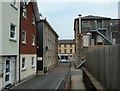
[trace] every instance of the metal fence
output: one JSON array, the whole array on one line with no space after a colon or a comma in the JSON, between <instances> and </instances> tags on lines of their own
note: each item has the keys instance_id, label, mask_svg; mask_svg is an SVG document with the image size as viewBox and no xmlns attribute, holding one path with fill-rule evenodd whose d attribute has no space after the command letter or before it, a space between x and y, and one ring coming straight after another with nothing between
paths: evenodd
<instances>
[{"instance_id":1,"label":"metal fence","mask_svg":"<svg viewBox=\"0 0 120 91\"><path fill-rule=\"evenodd\" d=\"M63 77L57 88L56 87L55 91L64 91L65 86L68 79L69 77L70 79L70 70L66 73L65 77Z\"/></svg>"},{"instance_id":2,"label":"metal fence","mask_svg":"<svg viewBox=\"0 0 120 91\"><path fill-rule=\"evenodd\" d=\"M94 50L89 51L85 53L86 63L86 67L100 82L109 89L120 89L120 44L118 45L114 45L103 48L101 48Z\"/></svg>"}]
</instances>

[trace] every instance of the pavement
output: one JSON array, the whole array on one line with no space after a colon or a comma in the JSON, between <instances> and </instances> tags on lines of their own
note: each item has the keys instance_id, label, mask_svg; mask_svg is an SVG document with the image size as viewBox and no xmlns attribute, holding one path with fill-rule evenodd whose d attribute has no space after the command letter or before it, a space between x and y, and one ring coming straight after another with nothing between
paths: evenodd
<instances>
[{"instance_id":1,"label":"pavement","mask_svg":"<svg viewBox=\"0 0 120 91\"><path fill-rule=\"evenodd\" d=\"M71 72L71 89L80 89L84 90L82 89L86 90L85 86L83 82L83 78L82 75L83 77L82 70L80 69L75 69L74 65L75 64L71 63L71 70L70 68Z\"/></svg>"},{"instance_id":2,"label":"pavement","mask_svg":"<svg viewBox=\"0 0 120 91\"><path fill-rule=\"evenodd\" d=\"M70 68L68 63L63 63L65 64L60 63L62 64L59 64L50 70L49 70L48 74L42 74L44 75L40 74L39 74L32 78L26 81L25 81L22 83L18 85L13 87L12 89L56 89L61 81L62 79L69 70Z\"/></svg>"}]
</instances>

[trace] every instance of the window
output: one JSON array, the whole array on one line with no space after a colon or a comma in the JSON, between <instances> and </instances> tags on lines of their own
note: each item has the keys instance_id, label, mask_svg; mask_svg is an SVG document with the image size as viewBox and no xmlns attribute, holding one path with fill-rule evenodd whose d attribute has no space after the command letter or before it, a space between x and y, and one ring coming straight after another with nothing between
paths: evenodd
<instances>
[{"instance_id":1,"label":"window","mask_svg":"<svg viewBox=\"0 0 120 91\"><path fill-rule=\"evenodd\" d=\"M59 53L61 53L61 49L59 49Z\"/></svg>"},{"instance_id":2,"label":"window","mask_svg":"<svg viewBox=\"0 0 120 91\"><path fill-rule=\"evenodd\" d=\"M64 53L66 53L66 49L65 48Z\"/></svg>"},{"instance_id":3,"label":"window","mask_svg":"<svg viewBox=\"0 0 120 91\"><path fill-rule=\"evenodd\" d=\"M70 44L70 47L72 47L72 44Z\"/></svg>"},{"instance_id":4,"label":"window","mask_svg":"<svg viewBox=\"0 0 120 91\"><path fill-rule=\"evenodd\" d=\"M11 23L10 30L10 37L11 39L15 39L16 37L16 28L15 30L16 26L12 24Z\"/></svg>"},{"instance_id":5,"label":"window","mask_svg":"<svg viewBox=\"0 0 120 91\"><path fill-rule=\"evenodd\" d=\"M66 44L63 46L66 47Z\"/></svg>"},{"instance_id":6,"label":"window","mask_svg":"<svg viewBox=\"0 0 120 91\"><path fill-rule=\"evenodd\" d=\"M61 44L59 44L59 47L61 47Z\"/></svg>"},{"instance_id":7,"label":"window","mask_svg":"<svg viewBox=\"0 0 120 91\"><path fill-rule=\"evenodd\" d=\"M23 17L27 18L27 8L25 7L23 7ZM27 2L24 2L24 6L25 4Z\"/></svg>"},{"instance_id":8,"label":"window","mask_svg":"<svg viewBox=\"0 0 120 91\"><path fill-rule=\"evenodd\" d=\"M32 45L35 45L35 36L32 35Z\"/></svg>"},{"instance_id":9,"label":"window","mask_svg":"<svg viewBox=\"0 0 120 91\"><path fill-rule=\"evenodd\" d=\"M89 23L87 22L83 22L82 28L83 27L84 28L88 28L89 27Z\"/></svg>"},{"instance_id":10,"label":"window","mask_svg":"<svg viewBox=\"0 0 120 91\"><path fill-rule=\"evenodd\" d=\"M34 66L34 57L32 57L32 64L30 65Z\"/></svg>"},{"instance_id":11,"label":"window","mask_svg":"<svg viewBox=\"0 0 120 91\"><path fill-rule=\"evenodd\" d=\"M36 15L32 14L32 24L35 24L35 16Z\"/></svg>"},{"instance_id":12,"label":"window","mask_svg":"<svg viewBox=\"0 0 120 91\"><path fill-rule=\"evenodd\" d=\"M25 69L25 58L22 58L22 69Z\"/></svg>"},{"instance_id":13,"label":"window","mask_svg":"<svg viewBox=\"0 0 120 91\"><path fill-rule=\"evenodd\" d=\"M26 44L24 43L26 43L26 32L24 30L22 33L22 43Z\"/></svg>"},{"instance_id":14,"label":"window","mask_svg":"<svg viewBox=\"0 0 120 91\"><path fill-rule=\"evenodd\" d=\"M72 49L70 49L70 53L72 53Z\"/></svg>"},{"instance_id":15,"label":"window","mask_svg":"<svg viewBox=\"0 0 120 91\"><path fill-rule=\"evenodd\" d=\"M11 5L16 6L16 0L12 0Z\"/></svg>"}]
</instances>

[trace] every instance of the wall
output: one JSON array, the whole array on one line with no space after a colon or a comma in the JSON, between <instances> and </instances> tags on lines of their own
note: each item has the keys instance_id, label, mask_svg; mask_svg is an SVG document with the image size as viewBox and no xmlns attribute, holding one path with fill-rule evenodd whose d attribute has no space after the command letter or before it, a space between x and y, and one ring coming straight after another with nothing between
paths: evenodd
<instances>
[{"instance_id":1,"label":"wall","mask_svg":"<svg viewBox=\"0 0 120 91\"><path fill-rule=\"evenodd\" d=\"M2 43L2 54L0 54L0 55L4 55L2 56L7 55L18 55L19 47L18 48L19 44L19 17L20 13L19 15L20 9L20 3L17 3L17 8L15 8L12 6L11 6L9 2L3 2L2 5L2 25L3 23L2 28L2 40L3 38L1 45ZM16 41L11 41L10 38L10 24L12 23L16 25Z\"/></svg>"},{"instance_id":2,"label":"wall","mask_svg":"<svg viewBox=\"0 0 120 91\"><path fill-rule=\"evenodd\" d=\"M86 60L86 68L100 81L103 85L109 89L120 89L120 71L119 73L120 65L119 67L120 61L120 45L111 45L113 46L108 46L103 48L99 48L95 50L93 50L86 52L85 56Z\"/></svg>"},{"instance_id":3,"label":"wall","mask_svg":"<svg viewBox=\"0 0 120 91\"><path fill-rule=\"evenodd\" d=\"M0 54L2 54L2 21L0 21ZM0 20L2 20L2 2L0 0Z\"/></svg>"},{"instance_id":4,"label":"wall","mask_svg":"<svg viewBox=\"0 0 120 91\"><path fill-rule=\"evenodd\" d=\"M26 44L23 44L22 41L22 36L21 37L20 43L21 41L20 46L20 54L36 54L37 50L36 52L36 45L37 41L36 43L37 37L36 39L37 35L36 37L37 32L36 34L37 31L36 26L36 22L34 26L34 24L32 24L32 14L34 14L35 15L33 6L32 2L29 2L28 6L27 7L27 18L24 18L22 15L22 9L21 12L21 33L20 34L22 35L22 30L23 31L27 32L26 33ZM32 42L32 35L35 36L35 44L33 47Z\"/></svg>"},{"instance_id":5,"label":"wall","mask_svg":"<svg viewBox=\"0 0 120 91\"><path fill-rule=\"evenodd\" d=\"M28 55L25 54L24 56L24 54L20 56L21 60L20 58L21 62L20 65L21 63L21 71L20 76L21 80L23 80L29 77L31 77L31 76L36 74L36 55L32 54L34 55L30 54L32 55L28 54ZM22 69L22 58L25 57L26 61L25 66L26 69ZM34 66L30 65L32 64L32 57L34 57Z\"/></svg>"},{"instance_id":6,"label":"wall","mask_svg":"<svg viewBox=\"0 0 120 91\"><path fill-rule=\"evenodd\" d=\"M43 33L43 54L44 66L47 67L48 67L48 69L56 64L56 50L57 52L56 47L56 37L55 39L56 35L53 31L54 31L46 21L42 21L44 22L43 26L44 26L43 30L44 28ZM48 51L45 50L45 47L48 46Z\"/></svg>"}]
</instances>

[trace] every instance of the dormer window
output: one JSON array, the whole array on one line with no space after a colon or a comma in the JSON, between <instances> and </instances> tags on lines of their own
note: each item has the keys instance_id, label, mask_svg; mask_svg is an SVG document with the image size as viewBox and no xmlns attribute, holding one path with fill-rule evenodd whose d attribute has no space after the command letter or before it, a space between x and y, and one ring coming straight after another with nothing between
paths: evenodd
<instances>
[{"instance_id":1,"label":"dormer window","mask_svg":"<svg viewBox=\"0 0 120 91\"><path fill-rule=\"evenodd\" d=\"M32 14L32 24L35 24L35 16L36 15Z\"/></svg>"}]
</instances>

